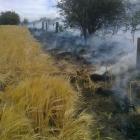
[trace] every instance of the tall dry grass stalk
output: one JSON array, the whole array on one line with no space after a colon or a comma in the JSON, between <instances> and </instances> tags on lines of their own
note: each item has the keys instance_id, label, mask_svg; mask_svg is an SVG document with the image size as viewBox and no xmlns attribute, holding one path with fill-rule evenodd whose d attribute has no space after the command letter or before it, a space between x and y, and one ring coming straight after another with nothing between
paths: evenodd
<instances>
[{"instance_id":1,"label":"tall dry grass stalk","mask_svg":"<svg viewBox=\"0 0 140 140\"><path fill-rule=\"evenodd\" d=\"M0 26L0 137L1 140L90 140L90 134L88 129L90 125L91 118L88 114L83 114L76 116L74 114L75 107L74 105L77 99L78 99L77 94L73 89L65 77L59 76L55 76L55 73L62 73L54 65L52 58L49 55L42 53L40 44L34 40L27 29L22 27L14 26Z\"/></svg>"}]
</instances>

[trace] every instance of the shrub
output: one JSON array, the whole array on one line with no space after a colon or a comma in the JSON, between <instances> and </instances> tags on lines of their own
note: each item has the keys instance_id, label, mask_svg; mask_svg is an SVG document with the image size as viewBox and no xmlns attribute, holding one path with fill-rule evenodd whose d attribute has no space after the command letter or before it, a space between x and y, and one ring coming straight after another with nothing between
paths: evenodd
<instances>
[{"instance_id":1,"label":"shrub","mask_svg":"<svg viewBox=\"0 0 140 140\"><path fill-rule=\"evenodd\" d=\"M0 16L0 25L18 25L20 22L20 18L18 14L14 12L8 11L6 12L2 12Z\"/></svg>"}]
</instances>

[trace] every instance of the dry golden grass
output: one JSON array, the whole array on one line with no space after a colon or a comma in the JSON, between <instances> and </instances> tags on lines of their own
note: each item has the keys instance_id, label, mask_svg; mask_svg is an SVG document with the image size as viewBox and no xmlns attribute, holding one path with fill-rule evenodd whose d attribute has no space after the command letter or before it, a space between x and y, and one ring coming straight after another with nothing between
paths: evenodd
<instances>
[{"instance_id":1,"label":"dry golden grass","mask_svg":"<svg viewBox=\"0 0 140 140\"><path fill-rule=\"evenodd\" d=\"M51 59L48 55L43 54L40 48L40 44L33 39L30 34L26 28L16 27L11 28L10 26L6 26L6 27L1 26L0 29L0 57L1 57L0 61L0 65L1 69L0 68L0 73L6 76L9 75L10 78L13 78L12 81L14 80L15 81L23 79L24 77L39 76L43 74L50 74L50 72L54 72L56 69L57 68L53 67L52 68Z\"/></svg>"},{"instance_id":2,"label":"dry golden grass","mask_svg":"<svg viewBox=\"0 0 140 140\"><path fill-rule=\"evenodd\" d=\"M74 115L74 105L77 99L78 99L77 94L73 89L65 77L59 76L55 76L55 73L61 73L54 65L55 64L49 55L45 54L42 52L40 44L34 40L27 29L22 27L14 26L0 26L0 139L3 140L68 140L90 140L90 134L88 130L91 122L91 117L86 114L81 114L77 116Z\"/></svg>"}]
</instances>

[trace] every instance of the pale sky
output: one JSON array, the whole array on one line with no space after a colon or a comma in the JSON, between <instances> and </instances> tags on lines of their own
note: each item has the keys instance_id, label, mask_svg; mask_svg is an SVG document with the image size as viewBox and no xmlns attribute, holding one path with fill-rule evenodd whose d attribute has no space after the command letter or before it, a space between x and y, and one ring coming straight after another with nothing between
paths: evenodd
<instances>
[{"instance_id":1,"label":"pale sky","mask_svg":"<svg viewBox=\"0 0 140 140\"><path fill-rule=\"evenodd\" d=\"M56 10L55 5L56 7L57 0L0 0L0 12L3 11L11 10L16 12L23 18L21 19L26 18L27 18L31 20L37 19L39 18L48 16L52 18L55 17L56 17L60 14L58 14L58 10Z\"/></svg>"},{"instance_id":2,"label":"pale sky","mask_svg":"<svg viewBox=\"0 0 140 140\"><path fill-rule=\"evenodd\" d=\"M20 15L22 19L25 18L32 20L37 19L43 17L47 17L45 16L53 18L58 16L59 14L58 10L55 7L57 3L57 1L60 1L58 0L0 0L0 12L3 11L11 10L16 12ZM130 0L132 2L137 1L139 0Z\"/></svg>"}]
</instances>

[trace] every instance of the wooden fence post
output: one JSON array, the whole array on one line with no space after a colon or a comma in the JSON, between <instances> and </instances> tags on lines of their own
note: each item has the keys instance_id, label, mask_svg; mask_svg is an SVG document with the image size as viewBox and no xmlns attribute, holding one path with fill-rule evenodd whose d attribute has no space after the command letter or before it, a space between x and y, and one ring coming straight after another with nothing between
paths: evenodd
<instances>
[{"instance_id":1,"label":"wooden fence post","mask_svg":"<svg viewBox=\"0 0 140 140\"><path fill-rule=\"evenodd\" d=\"M139 69L140 71L140 38L138 38L137 43L137 58L136 62L137 60L136 65L137 69Z\"/></svg>"}]
</instances>

